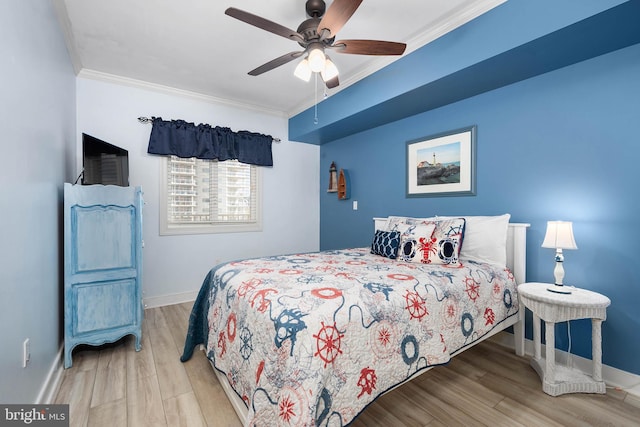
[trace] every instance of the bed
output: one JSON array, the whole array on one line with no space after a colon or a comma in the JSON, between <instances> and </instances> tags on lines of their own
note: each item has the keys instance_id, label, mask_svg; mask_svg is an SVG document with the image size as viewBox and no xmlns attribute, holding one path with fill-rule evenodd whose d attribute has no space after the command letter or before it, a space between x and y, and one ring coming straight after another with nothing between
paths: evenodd
<instances>
[{"instance_id":1,"label":"bed","mask_svg":"<svg viewBox=\"0 0 640 427\"><path fill-rule=\"evenodd\" d=\"M375 233L371 247L250 259L217 265L206 276L192 311L182 361L188 360L197 346L203 348L238 415L245 426L341 426L349 424L376 398L431 368L448 362L454 355L513 325L516 353L523 355L524 336L517 298L517 284L525 282L526 230L529 224L510 224L508 215L497 217L375 218ZM492 230L498 230L499 250L490 247L496 239ZM487 262L481 257L497 254L499 260Z\"/></svg>"}]
</instances>

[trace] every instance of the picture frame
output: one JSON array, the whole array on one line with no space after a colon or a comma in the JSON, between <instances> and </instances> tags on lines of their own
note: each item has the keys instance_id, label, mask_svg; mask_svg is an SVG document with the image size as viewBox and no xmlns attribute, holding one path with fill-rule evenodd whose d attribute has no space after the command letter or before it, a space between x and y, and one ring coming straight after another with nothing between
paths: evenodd
<instances>
[{"instance_id":1,"label":"picture frame","mask_svg":"<svg viewBox=\"0 0 640 427\"><path fill-rule=\"evenodd\" d=\"M476 194L476 135L477 127L474 125L463 128L437 134L413 140L407 142L406 169L407 176L406 197L470 196Z\"/></svg>"}]
</instances>

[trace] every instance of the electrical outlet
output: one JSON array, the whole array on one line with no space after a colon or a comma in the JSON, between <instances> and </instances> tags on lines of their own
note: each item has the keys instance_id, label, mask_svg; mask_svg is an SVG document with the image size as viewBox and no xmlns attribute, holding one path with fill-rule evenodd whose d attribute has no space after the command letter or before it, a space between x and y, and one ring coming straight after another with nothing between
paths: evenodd
<instances>
[{"instance_id":1,"label":"electrical outlet","mask_svg":"<svg viewBox=\"0 0 640 427\"><path fill-rule=\"evenodd\" d=\"M30 340L28 337L23 343L23 368L26 368L30 360Z\"/></svg>"}]
</instances>

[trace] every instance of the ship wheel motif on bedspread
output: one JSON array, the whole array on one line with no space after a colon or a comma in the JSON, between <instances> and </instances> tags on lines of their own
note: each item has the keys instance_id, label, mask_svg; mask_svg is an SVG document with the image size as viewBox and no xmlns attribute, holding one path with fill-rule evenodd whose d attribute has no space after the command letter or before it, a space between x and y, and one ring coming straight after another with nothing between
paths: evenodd
<instances>
[{"instance_id":1,"label":"ship wheel motif on bedspread","mask_svg":"<svg viewBox=\"0 0 640 427\"><path fill-rule=\"evenodd\" d=\"M416 319L421 320L424 316L429 314L426 307L426 303L424 299L416 292L412 292L407 290L405 295L406 307L412 319Z\"/></svg>"},{"instance_id":2,"label":"ship wheel motif on bedspread","mask_svg":"<svg viewBox=\"0 0 640 427\"><path fill-rule=\"evenodd\" d=\"M479 296L480 292L480 283L476 279L467 276L464 280L465 286L465 291L471 301L475 302Z\"/></svg>"},{"instance_id":3,"label":"ship wheel motif on bedspread","mask_svg":"<svg viewBox=\"0 0 640 427\"><path fill-rule=\"evenodd\" d=\"M316 352L313 356L318 356L325 362L325 368L328 364L333 362L338 355L342 353L341 346L341 340L344 336L344 334L340 333L335 326L335 322L333 325L325 325L324 322L321 322L322 327L318 333L313 335L316 340Z\"/></svg>"}]
</instances>

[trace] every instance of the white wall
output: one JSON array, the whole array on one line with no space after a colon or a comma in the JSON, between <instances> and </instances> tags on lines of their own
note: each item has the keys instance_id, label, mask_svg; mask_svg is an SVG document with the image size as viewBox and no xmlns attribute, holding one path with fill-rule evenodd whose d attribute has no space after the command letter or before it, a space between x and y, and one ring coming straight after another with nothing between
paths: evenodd
<instances>
[{"instance_id":1,"label":"white wall","mask_svg":"<svg viewBox=\"0 0 640 427\"><path fill-rule=\"evenodd\" d=\"M144 298L149 305L156 305L195 295L209 269L219 262L249 257L319 250L319 147L287 141L287 119L282 116L176 94L79 77L77 81L77 172L81 171L81 136L83 132L129 150L130 185L143 187L145 201L144 214ZM267 134L280 138L282 142L273 144L274 168L263 168L263 232L175 236L159 236L159 186L162 157L146 154L151 125L138 123L138 116L153 116L228 127L235 131L246 130Z\"/></svg>"},{"instance_id":2,"label":"white wall","mask_svg":"<svg viewBox=\"0 0 640 427\"><path fill-rule=\"evenodd\" d=\"M62 340L62 190L64 182L71 179L75 169L75 75L51 3L40 0L21 0L17 1L0 1L0 116L2 131L0 146L3 154L0 172L0 403L33 403L42 399L41 392L57 356ZM31 342L31 362L27 368L22 368L22 344L27 337Z\"/></svg>"}]
</instances>

